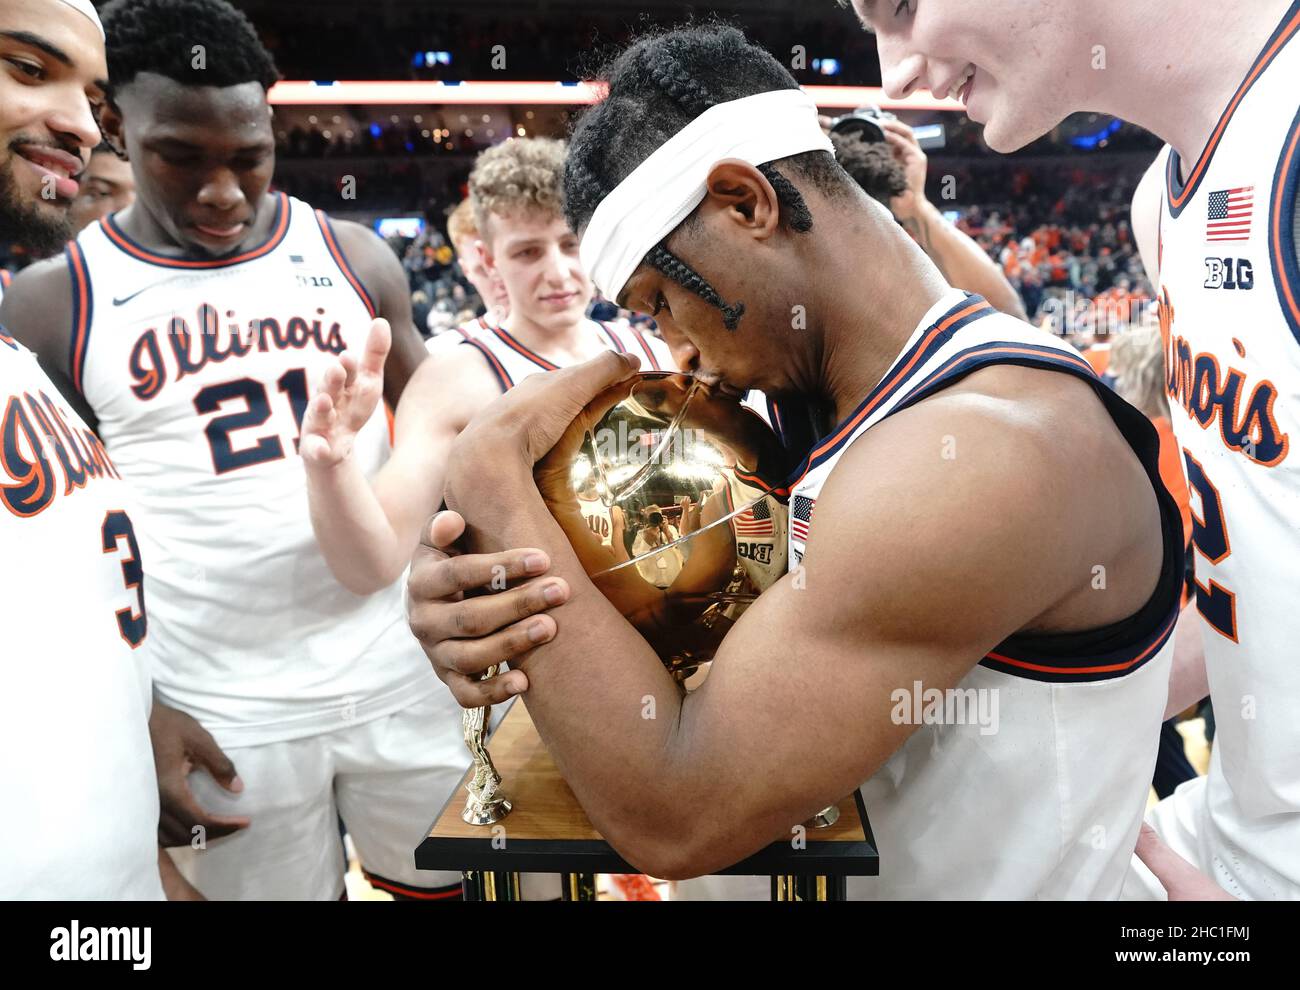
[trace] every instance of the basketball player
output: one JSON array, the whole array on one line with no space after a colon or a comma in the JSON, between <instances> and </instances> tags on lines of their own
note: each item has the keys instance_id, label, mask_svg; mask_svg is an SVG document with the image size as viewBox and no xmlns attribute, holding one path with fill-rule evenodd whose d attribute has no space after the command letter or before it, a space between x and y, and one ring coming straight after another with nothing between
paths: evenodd
<instances>
[{"instance_id":1,"label":"basketball player","mask_svg":"<svg viewBox=\"0 0 1300 990\"><path fill-rule=\"evenodd\" d=\"M1026 319L1022 300L998 267L975 241L947 220L924 194L929 161L910 127L898 119L884 119L879 122L886 141L872 143L855 134L831 134L838 163L869 194L887 206L896 219L917 242L951 285L984 296L995 308L1019 319Z\"/></svg>"},{"instance_id":2,"label":"basketball player","mask_svg":"<svg viewBox=\"0 0 1300 990\"><path fill-rule=\"evenodd\" d=\"M450 462L446 515L428 526L410 578L411 621L441 677L466 706L526 689L529 711L594 825L629 861L663 878L697 876L739 861L861 785L882 853L880 877L854 886L867 897L1116 897L1142 816L1165 698L1182 568L1178 510L1159 481L1155 437L1148 420L1102 386L1071 348L945 283L923 252L836 166L812 104L781 65L733 28L699 27L650 36L627 49L604 73L610 94L578 123L566 163L566 210L603 294L654 313L680 362L722 392L824 395L840 423L781 490L791 501L791 573L762 595L724 640L705 685L683 698L650 648L591 585L531 482L533 466L583 407L634 368L614 355L526 383L487 410L457 440ZM570 592L553 617L528 615L545 607L536 585L453 602L466 587L485 587L498 564L511 576L546 570ZM1006 716L976 725L951 708L958 697L983 697ZM467 525L476 555L450 562L439 552ZM518 668L482 684L476 675L504 656ZM948 691L948 718L919 694ZM793 305L806 307L807 329L790 330ZM645 696L656 698L657 719L641 718ZM466 640L457 627L495 630Z\"/></svg>"},{"instance_id":3,"label":"basketball player","mask_svg":"<svg viewBox=\"0 0 1300 990\"><path fill-rule=\"evenodd\" d=\"M563 218L560 206L565 144L554 139L516 138L481 153L468 182L487 280L501 284L509 310L499 326L476 320L464 345L435 356L418 371L396 412L394 457L370 483L359 470L353 447L355 426L373 413L383 372L384 329L376 328L359 369L348 357L330 371L309 408L303 431L311 516L319 541L339 581L359 595L392 583L404 572L419 537L419 527L441 502L450 446L474 414L524 379L610 350L639 352L651 367L673 368L672 357L663 341L623 324L596 323L584 317L593 289L577 255L577 239ZM525 900L557 897L554 877L524 875ZM605 527L622 526L622 512L602 507ZM626 894L638 881L624 877L613 881Z\"/></svg>"},{"instance_id":4,"label":"basketball player","mask_svg":"<svg viewBox=\"0 0 1300 990\"><path fill-rule=\"evenodd\" d=\"M71 205L70 215L76 234L104 216L121 211L135 201L135 183L130 164L118 157L110 145L101 142L93 151L85 171L80 178L80 192Z\"/></svg>"},{"instance_id":5,"label":"basketball player","mask_svg":"<svg viewBox=\"0 0 1300 990\"><path fill-rule=\"evenodd\" d=\"M303 450L312 518L322 548L337 579L357 595L390 585L402 575L418 542L420 526L441 503L450 447L472 416L531 375L578 363L607 350L638 352L648 367L675 369L664 342L623 324L599 324L583 316L594 291L577 255L578 239L565 222L560 205L565 145L547 138L515 138L481 153L468 181L488 276L502 281L510 310L500 326L478 326L467 341L421 366L396 411L394 455L370 483L364 476L352 445L356 424L367 421L378 400L380 380L384 377L382 328L373 337L359 366L347 356L329 371L306 413Z\"/></svg>"},{"instance_id":6,"label":"basketball player","mask_svg":"<svg viewBox=\"0 0 1300 990\"><path fill-rule=\"evenodd\" d=\"M1134 195L1132 226L1161 306L1173 427L1182 451L1196 519L1197 615L1180 625L1180 636L1201 634L1203 650L1179 649L1194 664L1175 666L1168 712L1180 711L1208 693L1215 702L1218 727L1208 776L1189 782L1153 811L1150 822L1168 845L1234 896L1256 899L1300 898L1300 667L1293 658L1300 622L1293 596L1300 580L1300 464L1289 443L1300 434L1300 312L1297 289L1295 83L1300 77L1300 2L1268 0L1233 6L1230 31L1207 31L1206 6L1191 0L1151 3L996 0L974 5L955 0L922 0L898 6L857 0L858 12L877 36L885 88L893 98L921 88L960 97L994 149L1009 152L1043 135L1074 110L1102 111L1141 125L1168 142ZM1168 851L1147 843L1138 852L1174 865ZM1209 896L1204 886L1185 893Z\"/></svg>"},{"instance_id":7,"label":"basketball player","mask_svg":"<svg viewBox=\"0 0 1300 990\"><path fill-rule=\"evenodd\" d=\"M224 788L205 773L188 778L196 801L217 816L251 823L230 836L189 844L174 854L186 875L211 898L337 898L345 891L337 817L342 816L374 885L413 897L460 897L457 875L417 873L410 854L427 824L428 806L451 792L464 766L459 714L444 698L405 627L400 585L357 598L332 579L307 520L297 437L311 383L338 352L362 347L373 316L383 314L395 329L384 387L393 404L423 352L410 320L408 289L395 256L372 233L357 225L337 223L288 196L268 194L275 148L266 93L277 72L247 19L222 0L135 0L106 6L110 98L102 118L107 137L131 156L139 197L133 206L86 229L63 257L34 267L15 280L3 313L87 405L120 472L136 486L150 533L139 535L150 562L150 604L159 700L197 719L237 767L243 791ZM388 452L386 420L381 409L359 431L354 454L364 472L376 471ZM163 817L189 821L184 803L165 791Z\"/></svg>"},{"instance_id":8,"label":"basketball player","mask_svg":"<svg viewBox=\"0 0 1300 990\"><path fill-rule=\"evenodd\" d=\"M467 197L448 216L448 234L463 272L485 305L485 312L474 321L430 338L425 344L431 353L438 353L469 338L474 330L486 329L500 324L509 311L509 300L499 275L489 273L485 263L479 232L474 217L471 201Z\"/></svg>"},{"instance_id":9,"label":"basketball player","mask_svg":"<svg viewBox=\"0 0 1300 990\"><path fill-rule=\"evenodd\" d=\"M159 807L148 728L151 695L143 561L135 528L137 504L100 442L63 400L30 352L0 328L0 415L9 444L0 474L0 541L12 566L0 614L6 633L3 669L8 697L50 700L48 704L10 704L0 725L0 774L5 790L5 812L0 817L0 899L154 899L179 895L186 886L156 842ZM103 102L106 73L102 29L89 0L0 0L0 229L0 237L38 252L53 250L71 234L68 212L88 150L101 139L92 109Z\"/></svg>"}]
</instances>

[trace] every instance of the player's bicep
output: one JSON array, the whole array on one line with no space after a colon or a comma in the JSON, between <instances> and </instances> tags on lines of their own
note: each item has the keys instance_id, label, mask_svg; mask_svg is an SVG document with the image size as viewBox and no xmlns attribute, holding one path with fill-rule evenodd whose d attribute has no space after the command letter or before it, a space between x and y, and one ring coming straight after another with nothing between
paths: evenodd
<instances>
[{"instance_id":1,"label":"player's bicep","mask_svg":"<svg viewBox=\"0 0 1300 990\"><path fill-rule=\"evenodd\" d=\"M61 256L38 263L17 274L0 303L0 326L40 358L47 373L55 372L61 389L67 381L70 372L68 344L71 338L72 316L71 286L66 264Z\"/></svg>"},{"instance_id":2,"label":"player's bicep","mask_svg":"<svg viewBox=\"0 0 1300 990\"><path fill-rule=\"evenodd\" d=\"M420 526L441 505L451 448L471 413L497 398L498 392L474 354L456 349L447 354L434 356L417 370L401 399L395 415L394 452L376 480L376 491L388 517L398 531Z\"/></svg>"},{"instance_id":3,"label":"player's bicep","mask_svg":"<svg viewBox=\"0 0 1300 990\"><path fill-rule=\"evenodd\" d=\"M908 429L899 423L851 446L818 496L803 564L758 598L724 640L704 685L684 704L681 743L693 753L707 754L706 771L731 791L726 798L774 834L847 794L881 767L916 728L892 717L897 690L910 691L916 681L941 690L956 686L992 647L1035 617L1057 593L1039 561L1050 556L1028 546L1016 531L1037 532L1042 513L1027 509L1018 521L982 510L981 498L1023 501L1025 496L998 466L1010 458L995 442L1005 429L982 430L968 418L963 436L982 451L959 466L932 455L918 439L931 433L932 421ZM1021 455L1021 466L1032 486L1038 482L1032 457Z\"/></svg>"}]
</instances>

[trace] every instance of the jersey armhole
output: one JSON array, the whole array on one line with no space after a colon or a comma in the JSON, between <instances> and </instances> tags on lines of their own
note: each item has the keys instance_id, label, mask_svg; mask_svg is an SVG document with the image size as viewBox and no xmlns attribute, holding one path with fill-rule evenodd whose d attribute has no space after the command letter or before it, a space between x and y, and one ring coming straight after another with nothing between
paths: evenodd
<instances>
[{"instance_id":1,"label":"jersey armhole","mask_svg":"<svg viewBox=\"0 0 1300 990\"><path fill-rule=\"evenodd\" d=\"M80 246L74 241L69 243L66 250L67 262L71 279L72 315L68 362L69 379L76 391L84 396L84 372L88 348L88 341L93 318L93 292L87 264Z\"/></svg>"},{"instance_id":2,"label":"jersey armhole","mask_svg":"<svg viewBox=\"0 0 1300 990\"><path fill-rule=\"evenodd\" d=\"M501 388L503 394L511 389L514 383L505 368L488 347L475 339L465 339L459 346L469 346L478 350L483 356Z\"/></svg>"},{"instance_id":3,"label":"jersey armhole","mask_svg":"<svg viewBox=\"0 0 1300 990\"><path fill-rule=\"evenodd\" d=\"M315 210L315 216L325 245L336 265L357 294L372 319L378 317L378 309L373 299L349 262L339 243L331 222L327 215L322 210Z\"/></svg>"}]
</instances>

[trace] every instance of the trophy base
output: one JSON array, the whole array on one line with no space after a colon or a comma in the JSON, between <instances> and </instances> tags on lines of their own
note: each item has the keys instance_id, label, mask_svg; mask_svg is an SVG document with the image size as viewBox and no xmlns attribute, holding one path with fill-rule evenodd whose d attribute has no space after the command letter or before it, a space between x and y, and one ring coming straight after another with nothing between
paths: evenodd
<instances>
[{"instance_id":1,"label":"trophy base","mask_svg":"<svg viewBox=\"0 0 1300 990\"><path fill-rule=\"evenodd\" d=\"M839 807L832 805L816 814L803 825L808 828L821 828L828 827L836 823L840 815Z\"/></svg>"},{"instance_id":2,"label":"trophy base","mask_svg":"<svg viewBox=\"0 0 1300 990\"><path fill-rule=\"evenodd\" d=\"M485 804L478 804L472 800L468 801L462 813L462 820L469 824L479 826L495 824L505 818L512 809L512 803L506 798L497 798Z\"/></svg>"}]
</instances>

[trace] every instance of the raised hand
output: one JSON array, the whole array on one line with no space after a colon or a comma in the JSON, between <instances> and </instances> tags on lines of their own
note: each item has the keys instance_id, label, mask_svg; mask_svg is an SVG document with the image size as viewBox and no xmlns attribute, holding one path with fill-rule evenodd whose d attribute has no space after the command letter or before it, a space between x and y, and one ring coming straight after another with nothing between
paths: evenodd
<instances>
[{"instance_id":1,"label":"raised hand","mask_svg":"<svg viewBox=\"0 0 1300 990\"><path fill-rule=\"evenodd\" d=\"M377 319L372 323L360 361L346 351L327 367L306 411L301 432L300 454L309 467L328 468L338 465L350 455L357 434L370 419L382 398L384 366L391 346L391 328L385 319Z\"/></svg>"}]
</instances>

